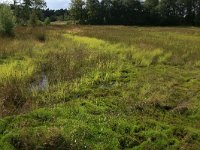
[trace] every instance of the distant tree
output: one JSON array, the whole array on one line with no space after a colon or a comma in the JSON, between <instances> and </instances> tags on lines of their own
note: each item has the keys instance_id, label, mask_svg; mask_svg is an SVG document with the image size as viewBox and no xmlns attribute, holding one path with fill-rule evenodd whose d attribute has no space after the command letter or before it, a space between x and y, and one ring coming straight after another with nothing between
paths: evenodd
<instances>
[{"instance_id":1,"label":"distant tree","mask_svg":"<svg viewBox=\"0 0 200 150\"><path fill-rule=\"evenodd\" d=\"M45 0L31 0L31 7L35 10L41 9L46 7L46 3Z\"/></svg>"},{"instance_id":2,"label":"distant tree","mask_svg":"<svg viewBox=\"0 0 200 150\"><path fill-rule=\"evenodd\" d=\"M177 5L178 0L161 0L159 6L159 11L161 16L161 20L160 20L162 25L177 25L181 24L181 19L178 14L179 14L178 9L178 5Z\"/></svg>"},{"instance_id":3,"label":"distant tree","mask_svg":"<svg viewBox=\"0 0 200 150\"><path fill-rule=\"evenodd\" d=\"M13 17L13 13L11 9L8 5L4 4L1 4L0 7L0 34L10 36L14 34L15 20L14 15Z\"/></svg>"},{"instance_id":4,"label":"distant tree","mask_svg":"<svg viewBox=\"0 0 200 150\"><path fill-rule=\"evenodd\" d=\"M21 6L22 10L21 8L20 18L24 20L25 24L29 19L31 19L36 15L38 18L39 16L39 15L41 11L40 11L41 9L46 7L46 2L43 0L23 0L21 4Z\"/></svg>"},{"instance_id":5,"label":"distant tree","mask_svg":"<svg viewBox=\"0 0 200 150\"><path fill-rule=\"evenodd\" d=\"M144 3L147 8L151 9L156 7L157 5L158 7L159 1L160 0L145 0L145 3Z\"/></svg>"},{"instance_id":6,"label":"distant tree","mask_svg":"<svg viewBox=\"0 0 200 150\"><path fill-rule=\"evenodd\" d=\"M200 0L197 0L196 2L195 15L195 21L194 19L195 25L196 25L200 26Z\"/></svg>"},{"instance_id":7,"label":"distant tree","mask_svg":"<svg viewBox=\"0 0 200 150\"><path fill-rule=\"evenodd\" d=\"M43 18L47 18L48 17L49 18L51 22L56 21L62 21L68 19L69 19L69 11L66 9L62 9L56 10L44 9L46 10L42 10L42 14Z\"/></svg>"},{"instance_id":8,"label":"distant tree","mask_svg":"<svg viewBox=\"0 0 200 150\"><path fill-rule=\"evenodd\" d=\"M55 12L56 17L57 15L57 20L62 21L64 21L65 15L66 10L62 9L57 10Z\"/></svg>"},{"instance_id":9,"label":"distant tree","mask_svg":"<svg viewBox=\"0 0 200 150\"><path fill-rule=\"evenodd\" d=\"M194 24L198 22L198 21L197 19L199 15L200 8L199 4L200 6L200 0L182 0L183 5L184 3L185 9L185 19L187 24L190 25L196 25Z\"/></svg>"},{"instance_id":10,"label":"distant tree","mask_svg":"<svg viewBox=\"0 0 200 150\"><path fill-rule=\"evenodd\" d=\"M143 7L140 2L139 0L123 0L123 5L124 11L123 13L124 23L128 25L137 25L144 24L143 15Z\"/></svg>"},{"instance_id":11,"label":"distant tree","mask_svg":"<svg viewBox=\"0 0 200 150\"><path fill-rule=\"evenodd\" d=\"M83 22L89 24L113 24L134 25L191 25L200 25L200 0L142 0L86 0L86 6L83 0L72 0L70 11L71 15L74 20L78 20L78 22Z\"/></svg>"},{"instance_id":12,"label":"distant tree","mask_svg":"<svg viewBox=\"0 0 200 150\"><path fill-rule=\"evenodd\" d=\"M85 21L85 2L82 0L71 0L70 10L70 14L71 18L75 21L78 21L80 23L84 23Z\"/></svg>"},{"instance_id":13,"label":"distant tree","mask_svg":"<svg viewBox=\"0 0 200 150\"><path fill-rule=\"evenodd\" d=\"M194 1L192 0L184 0L183 1L185 4L186 11L185 9L186 12L185 17L187 25L188 24L191 24L195 23L193 22L195 17L194 6L193 7Z\"/></svg>"},{"instance_id":14,"label":"distant tree","mask_svg":"<svg viewBox=\"0 0 200 150\"><path fill-rule=\"evenodd\" d=\"M30 8L32 4L31 0L23 0L22 5L23 9L22 10L22 14L21 12L22 16L21 17L23 18L24 22L27 22L29 20L31 13L31 9Z\"/></svg>"},{"instance_id":15,"label":"distant tree","mask_svg":"<svg viewBox=\"0 0 200 150\"><path fill-rule=\"evenodd\" d=\"M125 17L123 1L121 0L112 0L111 15L110 23L113 24L118 24L116 25L123 24L124 24L124 18L125 20L124 16Z\"/></svg>"},{"instance_id":16,"label":"distant tree","mask_svg":"<svg viewBox=\"0 0 200 150\"><path fill-rule=\"evenodd\" d=\"M49 17L51 22L56 21L56 19L55 10L45 9L47 10L42 10L43 16L45 18Z\"/></svg>"},{"instance_id":17,"label":"distant tree","mask_svg":"<svg viewBox=\"0 0 200 150\"><path fill-rule=\"evenodd\" d=\"M90 24L100 24L102 19L100 17L100 13L101 15L100 10L101 6L99 1L97 0L87 0L86 3L87 18L87 22Z\"/></svg>"},{"instance_id":18,"label":"distant tree","mask_svg":"<svg viewBox=\"0 0 200 150\"><path fill-rule=\"evenodd\" d=\"M24 23L24 18L25 14L24 16L22 9L23 10L22 4L20 0L14 0L13 3L12 5L11 3L11 8L13 11L14 15L16 19L16 23L19 24L24 24L23 21Z\"/></svg>"},{"instance_id":19,"label":"distant tree","mask_svg":"<svg viewBox=\"0 0 200 150\"><path fill-rule=\"evenodd\" d=\"M146 12L145 16L146 14L146 19L148 20L147 24L151 24L158 25L159 23L159 21L157 21L161 18L159 18L160 16L158 8L159 4L159 0L146 0L144 4L145 12Z\"/></svg>"},{"instance_id":20,"label":"distant tree","mask_svg":"<svg viewBox=\"0 0 200 150\"><path fill-rule=\"evenodd\" d=\"M33 11L30 16L29 22L29 26L30 25L33 27L37 26L39 24L39 20L37 15L35 11Z\"/></svg>"},{"instance_id":21,"label":"distant tree","mask_svg":"<svg viewBox=\"0 0 200 150\"><path fill-rule=\"evenodd\" d=\"M109 24L111 20L112 16L111 17L112 2L111 0L102 0L100 4L101 5L101 9L100 7L101 11L100 12L103 25L104 24Z\"/></svg>"}]
</instances>

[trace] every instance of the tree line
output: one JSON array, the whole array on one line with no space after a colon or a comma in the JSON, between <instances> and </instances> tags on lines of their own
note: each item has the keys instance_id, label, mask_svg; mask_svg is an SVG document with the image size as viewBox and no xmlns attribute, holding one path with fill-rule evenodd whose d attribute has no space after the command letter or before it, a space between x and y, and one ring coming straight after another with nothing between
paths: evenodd
<instances>
[{"instance_id":1,"label":"tree line","mask_svg":"<svg viewBox=\"0 0 200 150\"><path fill-rule=\"evenodd\" d=\"M36 18L43 21L47 18L52 22L57 20L64 21L71 21L78 24L87 24L122 25L185 25L193 25L200 26L200 0L71 0L69 9L65 9L55 10L46 9L46 4L45 0L13 0L12 8L17 19L19 23L27 24L28 21L34 21Z\"/></svg>"},{"instance_id":2,"label":"tree line","mask_svg":"<svg viewBox=\"0 0 200 150\"><path fill-rule=\"evenodd\" d=\"M16 19L16 23L19 24L25 25L29 23L36 24L39 19L38 17L41 15L39 15L42 9L46 7L46 2L43 0L13 0L13 4L11 4L11 8Z\"/></svg>"},{"instance_id":3,"label":"tree line","mask_svg":"<svg viewBox=\"0 0 200 150\"><path fill-rule=\"evenodd\" d=\"M67 9L51 10L46 7L46 3L45 0L13 0L13 3L10 5L14 15L16 19L16 23L19 24L23 25L34 24L40 24L43 22L45 22L45 19L49 20L49 22L58 21L58 20L61 21L67 20L67 16L69 15Z\"/></svg>"},{"instance_id":4,"label":"tree line","mask_svg":"<svg viewBox=\"0 0 200 150\"><path fill-rule=\"evenodd\" d=\"M103 25L158 25L162 26L163 25L167 26L174 25L187 25L200 26L200 0L71 0L69 9L51 10L47 9L45 0L13 0L13 3L11 5L7 4L0 4L0 32L4 33L12 29L16 25L30 25L34 26L39 25L46 25L53 21L68 21L68 23L80 24ZM12 32L8 32L9 34Z\"/></svg>"},{"instance_id":5,"label":"tree line","mask_svg":"<svg viewBox=\"0 0 200 150\"><path fill-rule=\"evenodd\" d=\"M146 1L138 0L100 0L102 1L96 0L71 0L71 4L69 10L71 19L78 23L85 24L91 24L124 25L200 25L200 0L144 0Z\"/></svg>"}]
</instances>

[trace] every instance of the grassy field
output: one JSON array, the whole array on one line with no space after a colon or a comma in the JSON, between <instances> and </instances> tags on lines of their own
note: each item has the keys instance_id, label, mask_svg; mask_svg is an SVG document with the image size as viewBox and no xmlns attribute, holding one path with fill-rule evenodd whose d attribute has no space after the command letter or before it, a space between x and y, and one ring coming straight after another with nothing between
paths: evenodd
<instances>
[{"instance_id":1,"label":"grassy field","mask_svg":"<svg viewBox=\"0 0 200 150\"><path fill-rule=\"evenodd\" d=\"M16 36L12 38L0 38L0 150L21 149L43 149L48 150L61 149L115 150L119 149L170 150L174 149L187 150L200 150L200 28L184 27L135 27L113 26L71 26L55 25L44 28L40 27L34 28L22 27L16 28Z\"/></svg>"}]
</instances>

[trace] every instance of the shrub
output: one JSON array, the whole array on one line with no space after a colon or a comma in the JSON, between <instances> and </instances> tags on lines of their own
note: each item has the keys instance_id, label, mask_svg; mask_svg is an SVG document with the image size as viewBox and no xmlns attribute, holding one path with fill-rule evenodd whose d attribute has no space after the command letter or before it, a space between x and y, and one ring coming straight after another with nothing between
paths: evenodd
<instances>
[{"instance_id":1,"label":"shrub","mask_svg":"<svg viewBox=\"0 0 200 150\"><path fill-rule=\"evenodd\" d=\"M0 5L0 32L3 36L4 35L10 36L14 34L15 20L12 12L10 7L4 4L2 5Z\"/></svg>"},{"instance_id":2,"label":"shrub","mask_svg":"<svg viewBox=\"0 0 200 150\"><path fill-rule=\"evenodd\" d=\"M35 12L31 12L33 13L30 15L29 25L30 25L34 27L38 25L39 24L39 20L37 14Z\"/></svg>"},{"instance_id":3,"label":"shrub","mask_svg":"<svg viewBox=\"0 0 200 150\"><path fill-rule=\"evenodd\" d=\"M21 109L26 102L27 93L27 89L24 83L15 79L11 79L13 80L7 82L3 84L0 84L0 107L4 109L1 110L0 108L0 116L12 115L14 113L18 110Z\"/></svg>"},{"instance_id":4,"label":"shrub","mask_svg":"<svg viewBox=\"0 0 200 150\"><path fill-rule=\"evenodd\" d=\"M51 18L47 17L44 22L45 25L50 25L50 19Z\"/></svg>"},{"instance_id":5,"label":"shrub","mask_svg":"<svg viewBox=\"0 0 200 150\"><path fill-rule=\"evenodd\" d=\"M45 42L46 40L46 36L45 32L41 31L40 33L39 31L36 35L36 39L41 42Z\"/></svg>"}]
</instances>

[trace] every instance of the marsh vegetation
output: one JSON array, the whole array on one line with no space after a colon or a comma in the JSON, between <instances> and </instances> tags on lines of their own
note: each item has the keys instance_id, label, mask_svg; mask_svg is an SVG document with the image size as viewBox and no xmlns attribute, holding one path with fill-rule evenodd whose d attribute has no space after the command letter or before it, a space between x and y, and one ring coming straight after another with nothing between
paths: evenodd
<instances>
[{"instance_id":1,"label":"marsh vegetation","mask_svg":"<svg viewBox=\"0 0 200 150\"><path fill-rule=\"evenodd\" d=\"M163 28L145 27L101 26L65 26L59 25L44 27L16 27L15 32L15 37L0 37L0 128L0 149L103 149L190 149L197 150L200 146L200 105L199 101L200 95L200 29L189 27L167 27Z\"/></svg>"}]
</instances>

